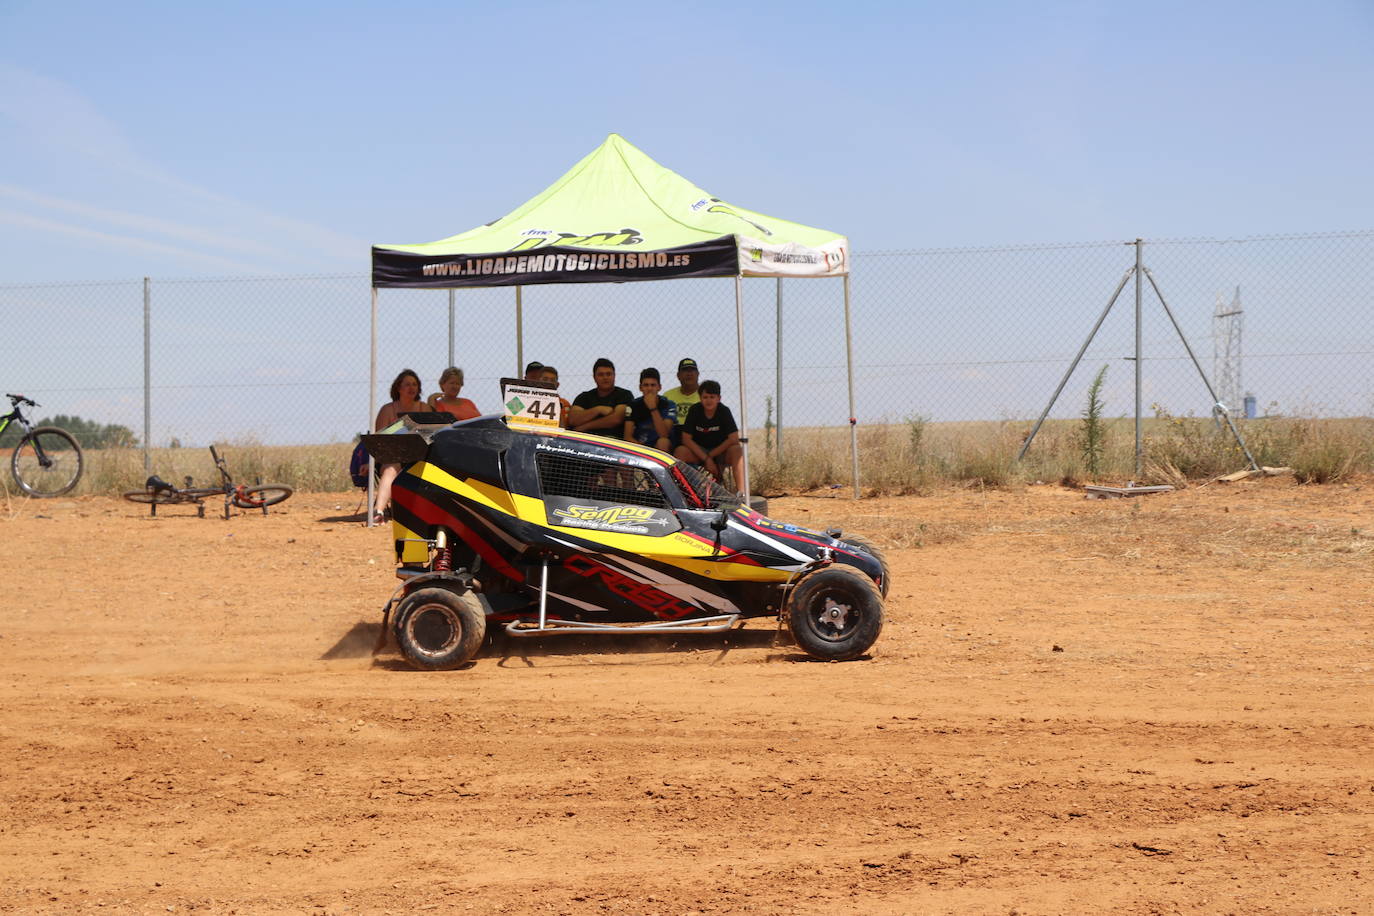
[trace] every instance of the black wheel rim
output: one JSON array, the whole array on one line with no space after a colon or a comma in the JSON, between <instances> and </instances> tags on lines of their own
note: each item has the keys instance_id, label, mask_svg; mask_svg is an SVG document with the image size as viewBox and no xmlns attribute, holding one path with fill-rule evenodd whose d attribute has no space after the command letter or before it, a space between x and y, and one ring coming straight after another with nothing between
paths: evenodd
<instances>
[{"instance_id":1,"label":"black wheel rim","mask_svg":"<svg viewBox=\"0 0 1374 916\"><path fill-rule=\"evenodd\" d=\"M811 632L821 639L831 642L843 642L858 628L862 614L862 609L850 590L841 588L826 588L819 591L812 597L806 618Z\"/></svg>"},{"instance_id":2,"label":"black wheel rim","mask_svg":"<svg viewBox=\"0 0 1374 916\"><path fill-rule=\"evenodd\" d=\"M461 625L452 610L440 604L427 604L415 609L408 617L406 627L416 651L427 656L441 656L453 648L459 641L461 634Z\"/></svg>"}]
</instances>

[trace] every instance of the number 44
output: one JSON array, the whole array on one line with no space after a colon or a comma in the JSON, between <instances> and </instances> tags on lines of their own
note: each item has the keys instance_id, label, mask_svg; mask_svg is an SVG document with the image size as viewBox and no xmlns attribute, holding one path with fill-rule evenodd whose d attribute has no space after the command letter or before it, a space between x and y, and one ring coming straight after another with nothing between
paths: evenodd
<instances>
[{"instance_id":1,"label":"number 44","mask_svg":"<svg viewBox=\"0 0 1374 916\"><path fill-rule=\"evenodd\" d=\"M528 408L528 413L537 417L544 417L551 420L558 420L558 401L544 401L536 400L531 402Z\"/></svg>"}]
</instances>

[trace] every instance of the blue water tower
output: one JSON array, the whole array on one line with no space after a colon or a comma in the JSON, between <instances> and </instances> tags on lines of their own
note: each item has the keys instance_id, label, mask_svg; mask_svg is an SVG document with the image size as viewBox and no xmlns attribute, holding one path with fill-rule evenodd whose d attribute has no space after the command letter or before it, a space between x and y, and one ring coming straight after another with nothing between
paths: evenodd
<instances>
[{"instance_id":1,"label":"blue water tower","mask_svg":"<svg viewBox=\"0 0 1374 916\"><path fill-rule=\"evenodd\" d=\"M1257 416L1257 400L1255 396L1247 393L1244 397L1244 417L1247 419L1255 419Z\"/></svg>"}]
</instances>

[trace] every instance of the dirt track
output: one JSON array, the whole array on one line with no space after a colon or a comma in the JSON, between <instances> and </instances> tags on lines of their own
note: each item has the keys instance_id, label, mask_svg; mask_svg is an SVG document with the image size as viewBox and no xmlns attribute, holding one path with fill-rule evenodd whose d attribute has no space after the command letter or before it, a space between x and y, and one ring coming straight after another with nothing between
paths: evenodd
<instances>
[{"instance_id":1,"label":"dirt track","mask_svg":"<svg viewBox=\"0 0 1374 916\"><path fill-rule=\"evenodd\" d=\"M298 912L717 913L1114 912L1356 913L1374 911L1374 485L1317 488L1273 480L1127 500L1093 501L1057 488L852 502L845 499L774 499L776 518L862 531L895 548L887 624L871 659L845 664L808 663L760 622L730 637L603 643L517 642L458 673L413 673L391 652L373 660L379 608L393 586L387 533L344 521L353 497L298 495L273 515L199 519L182 509L148 520L138 507L102 499L14 504L0 523L11 579L0 609L0 912Z\"/></svg>"}]
</instances>

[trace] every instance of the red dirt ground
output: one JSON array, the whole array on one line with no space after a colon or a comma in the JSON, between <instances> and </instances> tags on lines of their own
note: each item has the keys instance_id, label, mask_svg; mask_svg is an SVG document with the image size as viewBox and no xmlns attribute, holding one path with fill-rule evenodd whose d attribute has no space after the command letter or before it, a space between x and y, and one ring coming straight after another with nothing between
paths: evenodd
<instances>
[{"instance_id":1,"label":"red dirt ground","mask_svg":"<svg viewBox=\"0 0 1374 916\"><path fill-rule=\"evenodd\" d=\"M300 494L268 517L243 512L228 521L174 508L151 520L141 508L103 498L11 503L0 524L10 575L0 611L0 912L481 913L1369 913L1374 899L1374 483L1308 488L1280 479L1102 502L1054 486L878 500L776 498L774 517L868 534L890 549L894 575L885 630L869 659L835 665L807 661L762 621L729 636L612 642L515 641L460 672L411 672L392 649L373 659L380 607L394 586L387 533L346 521L353 497Z\"/></svg>"}]
</instances>

